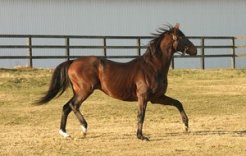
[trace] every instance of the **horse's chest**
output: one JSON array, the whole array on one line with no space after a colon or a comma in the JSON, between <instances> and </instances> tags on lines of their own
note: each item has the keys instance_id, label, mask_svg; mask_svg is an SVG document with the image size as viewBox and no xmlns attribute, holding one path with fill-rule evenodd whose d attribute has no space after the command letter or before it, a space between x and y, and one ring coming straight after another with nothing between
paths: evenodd
<instances>
[{"instance_id":1,"label":"horse's chest","mask_svg":"<svg viewBox=\"0 0 246 156\"><path fill-rule=\"evenodd\" d=\"M167 80L168 79L157 79L156 77L155 81L152 81L152 85L151 83L150 87L152 94L161 94L166 93L167 87L167 83L168 85Z\"/></svg>"}]
</instances>

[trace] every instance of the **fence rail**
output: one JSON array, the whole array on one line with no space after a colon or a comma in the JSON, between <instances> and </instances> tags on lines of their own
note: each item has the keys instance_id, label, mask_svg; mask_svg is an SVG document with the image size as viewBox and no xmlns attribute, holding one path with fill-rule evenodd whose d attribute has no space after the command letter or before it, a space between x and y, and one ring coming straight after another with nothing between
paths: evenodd
<instances>
[{"instance_id":1,"label":"fence rail","mask_svg":"<svg viewBox=\"0 0 246 156\"><path fill-rule=\"evenodd\" d=\"M115 58L134 58L141 55L141 50L147 48L147 44L143 45L143 40L150 40L154 37L150 36L90 36L68 35L0 35L0 49L27 49L27 55L2 55L0 52L0 59L29 59L29 66L33 68L33 61L36 59L74 59L80 57L79 55L71 55L70 51L74 49L102 49L104 54L98 57ZM200 53L196 56L191 56L194 58L200 58L201 66L202 69L205 69L205 58L219 58L221 57L226 58L231 58L231 68L236 68L236 57L241 57L236 54L236 48L246 48L243 46L236 46L235 43L236 37L228 36L230 37L218 36L190 36L189 39L199 41L195 44L198 49L200 49ZM60 55L53 55L49 56L41 55L33 55L33 49L65 49ZM112 56L107 53L109 49L136 49L137 53L135 56L117 55ZM75 45L71 44L71 39L97 39L101 40L101 45ZM33 41L35 39L64 39L64 45L52 44L43 44L45 45L34 44ZM122 46L116 45L109 45L108 42L110 40L123 40L121 39L131 40L135 40L137 45L126 45ZM206 54L205 49L230 49L232 53L222 54ZM22 39L26 40L26 44L11 44L13 43L3 44L1 43L1 39L6 39L4 38L11 39ZM224 40L229 40L229 44L223 45L218 44L212 45L205 43L210 40L216 40L214 41ZM172 68L175 68L175 58L185 58L188 56L183 56L175 55L172 61Z\"/></svg>"}]
</instances>

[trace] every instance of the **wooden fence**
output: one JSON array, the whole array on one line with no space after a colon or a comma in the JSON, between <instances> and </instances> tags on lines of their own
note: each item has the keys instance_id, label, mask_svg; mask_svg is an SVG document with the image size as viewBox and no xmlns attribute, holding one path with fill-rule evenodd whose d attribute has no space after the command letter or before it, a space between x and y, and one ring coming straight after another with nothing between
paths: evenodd
<instances>
[{"instance_id":1,"label":"wooden fence","mask_svg":"<svg viewBox=\"0 0 246 156\"><path fill-rule=\"evenodd\" d=\"M103 54L99 57L114 58L122 59L129 58L133 58L142 54L141 51L147 48L147 44L142 42L150 40L154 37L148 36L89 36L67 35L0 35L0 49L27 49L26 55L2 55L0 52L0 59L28 59L29 65L31 67L33 67L33 62L36 59L66 59L68 60L77 58L81 56L75 55L71 55L70 51L74 49L103 49ZM205 70L205 58L231 58L231 68L236 68L236 57L240 57L236 53L236 48L246 48L244 47L237 47L235 44L236 37L231 37L233 36L228 37L222 36L218 37L204 36L191 36L188 38L195 42L196 47L200 50L197 56L192 56L194 58L200 58L200 67ZM137 51L136 55L132 56L120 55L114 55L112 56L107 53L109 49L136 49ZM63 49L60 55L51 55L47 56L43 55L33 55L33 49ZM89 40L94 39L101 40L101 45L74 45L69 42L74 39L87 39ZM41 45L43 44L33 44L33 39L62 39L64 44L62 45L52 44ZM109 45L108 42L110 40L134 40L135 45L126 45L122 46L116 45ZM223 54L206 54L205 49L229 49L231 53ZM22 39L26 40L24 44L5 44L1 43L1 39ZM212 40L216 42L218 40L226 40L229 42L225 45L212 44L206 44L207 40ZM190 56L185 56L175 55L172 62L172 68L175 68L175 58L185 58Z\"/></svg>"}]
</instances>

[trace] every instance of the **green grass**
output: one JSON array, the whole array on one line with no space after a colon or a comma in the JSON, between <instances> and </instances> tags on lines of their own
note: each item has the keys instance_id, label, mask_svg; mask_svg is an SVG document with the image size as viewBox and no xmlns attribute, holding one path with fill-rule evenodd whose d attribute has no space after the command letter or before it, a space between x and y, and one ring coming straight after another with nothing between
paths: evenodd
<instances>
[{"instance_id":1,"label":"green grass","mask_svg":"<svg viewBox=\"0 0 246 156\"><path fill-rule=\"evenodd\" d=\"M48 88L52 72L52 70L24 69L0 69L0 155L224 155L244 155L246 151L245 145L246 139L246 70L171 70L169 74L169 85L167 95L174 97L182 102L189 117L190 121L190 133L183 133L182 125L180 116L178 112L175 108L165 106L148 104L144 126L144 134L150 137L150 142L145 142L137 140L135 135L136 131L137 115L137 111L136 102L125 102L113 99L99 91L95 91L83 104L81 110L85 117L89 125L88 134L84 139L80 133L79 123L73 113L69 114L67 129L73 138L67 139L62 138L58 133L62 106L72 96L71 88L60 97L52 101L48 105L34 106L32 103L40 97Z\"/></svg>"}]
</instances>

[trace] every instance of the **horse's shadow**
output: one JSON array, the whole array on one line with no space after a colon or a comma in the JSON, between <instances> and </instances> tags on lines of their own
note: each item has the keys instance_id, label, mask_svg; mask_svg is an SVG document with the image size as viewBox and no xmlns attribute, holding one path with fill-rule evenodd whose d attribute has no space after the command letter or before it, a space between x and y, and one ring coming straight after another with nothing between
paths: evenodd
<instances>
[{"instance_id":1,"label":"horse's shadow","mask_svg":"<svg viewBox=\"0 0 246 156\"><path fill-rule=\"evenodd\" d=\"M246 130L237 131L233 131L217 130L208 131L210 130L205 130L203 131L193 131L189 133L192 135L198 135L202 136L205 135L203 136L210 135L228 135L236 137L246 137Z\"/></svg>"},{"instance_id":2,"label":"horse's shadow","mask_svg":"<svg viewBox=\"0 0 246 156\"><path fill-rule=\"evenodd\" d=\"M239 137L245 137L246 139L246 130L233 131L223 130L196 130L198 131L181 132L177 132L163 133L157 136L153 136L153 134L148 134L146 135L150 137L150 141L157 141L168 140L172 137L178 137L176 138L182 137L191 136L220 136ZM117 136L117 137L109 133L105 133L101 134L92 134L88 136L84 137L69 137L68 140L78 140L91 139L106 138L110 138L114 140L117 139L124 140L128 140L128 139L133 137L132 134L127 133L122 136Z\"/></svg>"},{"instance_id":3,"label":"horse's shadow","mask_svg":"<svg viewBox=\"0 0 246 156\"><path fill-rule=\"evenodd\" d=\"M197 131L182 132L178 132L166 133L161 136L159 136L159 138L154 139L154 136L151 140L155 141L162 140L164 138L172 137L189 136L223 136L240 137L246 137L246 130L235 131L219 130L199 130Z\"/></svg>"}]
</instances>

